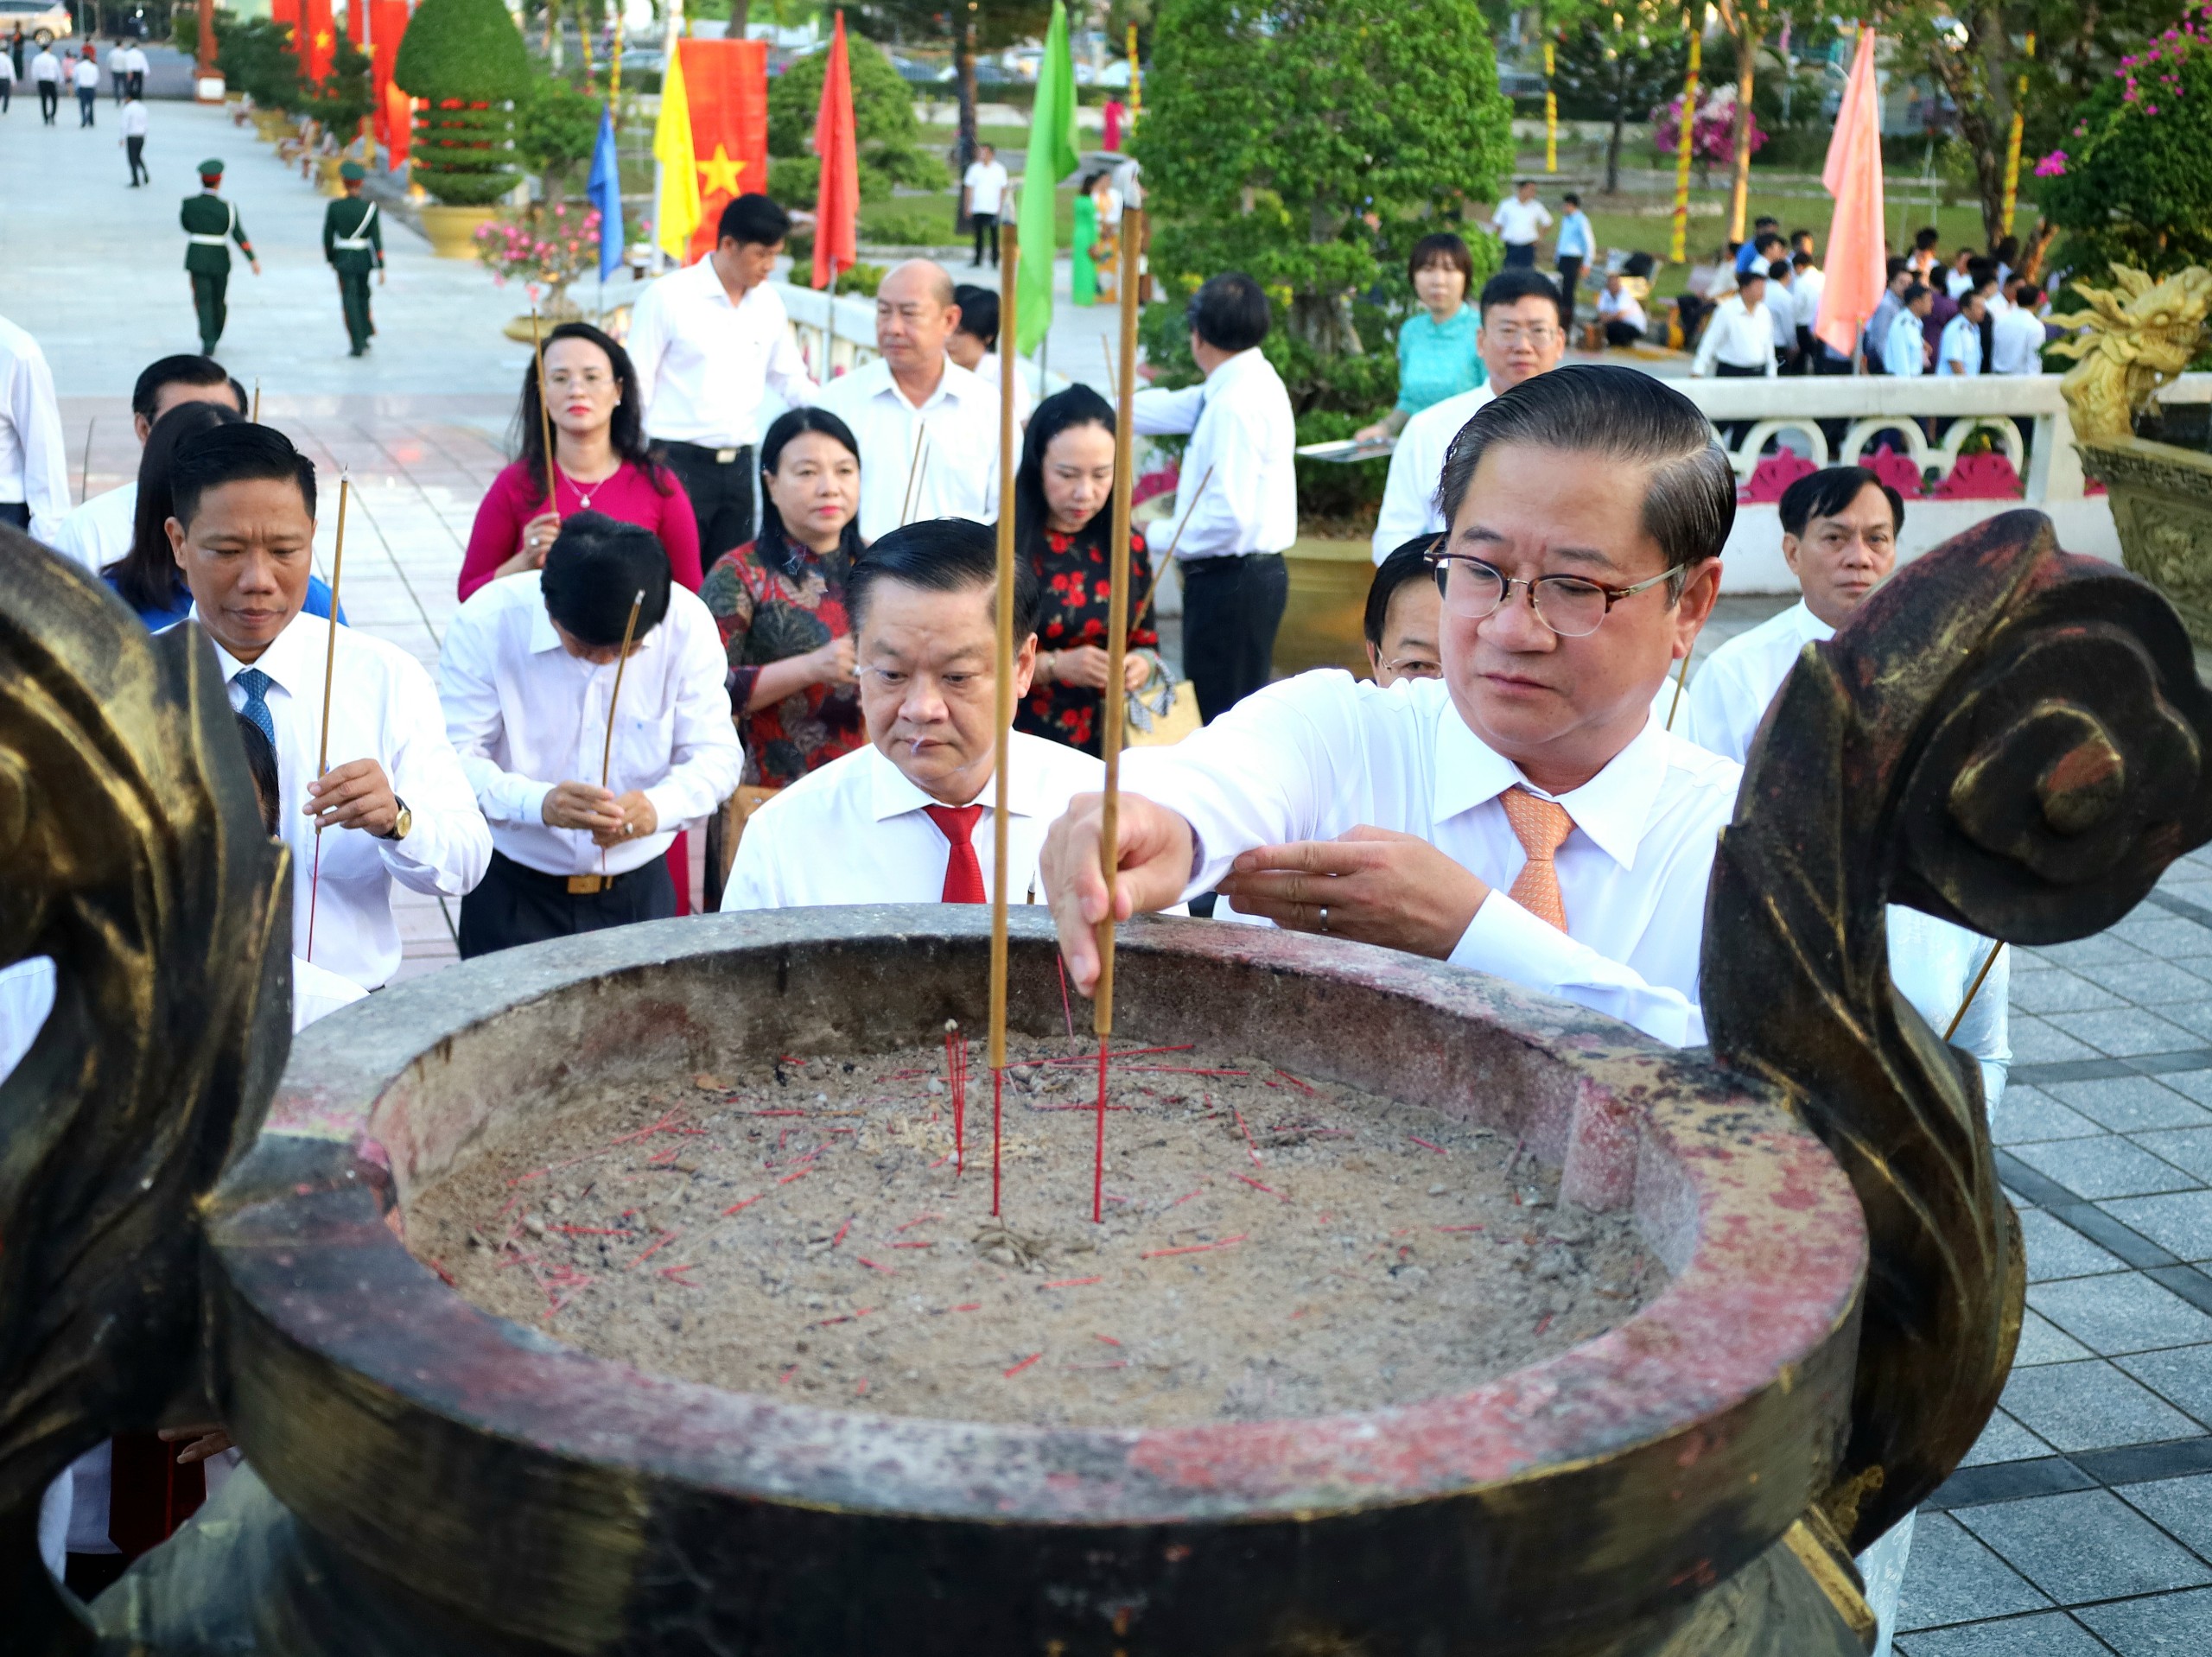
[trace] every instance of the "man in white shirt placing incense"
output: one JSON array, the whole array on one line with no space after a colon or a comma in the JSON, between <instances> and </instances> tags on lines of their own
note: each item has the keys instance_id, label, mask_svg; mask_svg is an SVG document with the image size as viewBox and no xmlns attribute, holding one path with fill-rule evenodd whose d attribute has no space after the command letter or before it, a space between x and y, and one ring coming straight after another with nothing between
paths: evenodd
<instances>
[{"instance_id":1,"label":"man in white shirt placing incense","mask_svg":"<svg viewBox=\"0 0 2212 1657\"><path fill-rule=\"evenodd\" d=\"M989 528L957 518L911 524L876 543L849 577L844 602L854 628L862 714L870 743L791 784L748 818L721 905L724 911L838 904L988 901L992 887L995 790L995 536ZM1008 891L1012 903L1028 898L1045 831L1077 793L1099 786L1102 762L1064 745L1013 731L1008 746ZM1027 560L1018 560L1014 604L1014 706L1027 692L1037 657L1038 580Z\"/></svg>"},{"instance_id":2,"label":"man in white shirt placing incense","mask_svg":"<svg viewBox=\"0 0 2212 1657\"><path fill-rule=\"evenodd\" d=\"M1158 909L1216 886L1244 913L1452 962L1580 1002L1678 1045L1704 1040L1697 975L1709 867L1736 793L1739 768L1666 733L1649 711L1662 679L1689 649L1713 606L1736 498L1735 478L1702 413L1665 383L1624 366L1574 365L1533 379L1478 412L1451 449L1441 489L1451 527L1440 559L1442 679L1379 689L1330 670L1274 685L1177 746L1134 751L1123 759L1117 912ZM1052 830L1044 860L1046 879L1071 978L1088 994L1098 975L1092 928L1109 903L1098 867L1101 800L1085 795Z\"/></svg>"},{"instance_id":3,"label":"man in white shirt placing incense","mask_svg":"<svg viewBox=\"0 0 2212 1657\"><path fill-rule=\"evenodd\" d=\"M667 555L650 530L588 511L567 518L539 570L486 584L463 605L447 631L439 669L447 730L491 828L493 848L485 880L462 901L457 941L464 959L520 944L675 915L675 895L665 855L679 828L710 815L737 787L742 765L716 625L702 600L671 581Z\"/></svg>"},{"instance_id":4,"label":"man in white shirt placing incense","mask_svg":"<svg viewBox=\"0 0 2212 1657\"><path fill-rule=\"evenodd\" d=\"M315 529L315 468L280 432L264 425L219 425L179 445L173 463L169 542L194 602L193 616L212 638L233 709L260 727L277 752L285 839L294 856L293 951L371 990L385 984L400 965L401 946L390 905L392 886L458 899L481 879L491 849L490 833L446 736L434 685L415 657L373 636L303 613ZM326 669L336 632L328 721L329 770L319 777Z\"/></svg>"}]
</instances>

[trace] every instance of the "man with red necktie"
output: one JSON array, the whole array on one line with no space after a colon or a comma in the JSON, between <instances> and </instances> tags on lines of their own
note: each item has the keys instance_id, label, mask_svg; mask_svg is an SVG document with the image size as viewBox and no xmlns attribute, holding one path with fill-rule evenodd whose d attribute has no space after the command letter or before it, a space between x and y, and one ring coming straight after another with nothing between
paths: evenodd
<instances>
[{"instance_id":1,"label":"man with red necktie","mask_svg":"<svg viewBox=\"0 0 2212 1657\"><path fill-rule=\"evenodd\" d=\"M1157 909L1216 886L1230 911L1449 961L1582 1003L1680 1046L1705 1040L1697 981L1706 893L1718 832L1732 813L1740 767L1668 733L1650 711L1653 696L1710 614L1735 505L1735 479L1702 414L1666 383L1624 368L1580 365L1532 378L1475 412L1447 452L1439 491L1448 529L1437 550L1441 677L1378 687L1319 671L1268 687L1176 746L1135 750L1125 758L1120 822L1120 908ZM1106 909L1096 797L1085 797L1050 834L1043 864L1071 983L1087 994L1098 975L1092 927Z\"/></svg>"},{"instance_id":2,"label":"man with red necktie","mask_svg":"<svg viewBox=\"0 0 2212 1657\"><path fill-rule=\"evenodd\" d=\"M721 903L724 911L836 904L988 901L991 887L995 748L995 549L992 528L963 518L936 518L899 529L874 543L848 576L845 601L855 638L856 674L868 744L789 785L748 819ZM1101 785L1101 761L1060 744L1014 731L1009 737L1008 814L1009 900L1028 898L1045 831L1076 794ZM1027 694L1036 659L1039 587L1027 560L1018 561L1014 597L1014 706Z\"/></svg>"}]
</instances>

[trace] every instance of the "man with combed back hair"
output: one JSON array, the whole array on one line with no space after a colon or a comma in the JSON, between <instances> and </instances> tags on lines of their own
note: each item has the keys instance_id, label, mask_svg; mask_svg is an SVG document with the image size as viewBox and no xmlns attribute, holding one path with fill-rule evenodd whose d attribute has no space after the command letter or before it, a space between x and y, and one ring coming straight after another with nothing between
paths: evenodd
<instances>
[{"instance_id":1,"label":"man with combed back hair","mask_svg":"<svg viewBox=\"0 0 2212 1657\"><path fill-rule=\"evenodd\" d=\"M725 911L834 904L989 901L995 853L996 705L995 536L982 524L948 517L912 524L878 541L854 567L844 595L855 639L856 674L869 746L844 755L791 784L748 818L721 904ZM1015 731L1008 733L1008 875L1011 902L1027 898L1046 828L1078 791L1099 786L1102 762L1069 746ZM1016 560L1014 619L1014 707L1026 695L1037 658L1038 581L1029 560Z\"/></svg>"},{"instance_id":2,"label":"man with combed back hair","mask_svg":"<svg viewBox=\"0 0 2212 1657\"><path fill-rule=\"evenodd\" d=\"M493 848L485 881L463 900L457 940L464 959L515 946L677 913L666 854L680 826L708 816L736 788L742 766L716 625L700 598L672 581L667 554L651 530L586 511L564 521L541 569L488 582L465 602L447 631L439 669L447 730L491 828Z\"/></svg>"},{"instance_id":3,"label":"man with combed back hair","mask_svg":"<svg viewBox=\"0 0 2212 1657\"><path fill-rule=\"evenodd\" d=\"M1116 912L1159 909L1215 886L1244 914L1450 961L1583 1003L1678 1045L1705 1039L1697 987L1706 889L1718 832L1731 815L1740 768L1667 733L1649 712L1661 681L1690 649L1714 601L1736 496L1734 476L1697 408L1659 380L1624 367L1575 365L1532 378L1478 411L1454 441L1442 472L1447 532L1438 552L1442 678L1379 688L1328 670L1269 686L1179 746L1133 751L1123 759ZM1051 831L1043 865L1070 975L1088 994L1099 972L1093 929L1109 905L1099 865L1101 798L1085 795Z\"/></svg>"}]
</instances>

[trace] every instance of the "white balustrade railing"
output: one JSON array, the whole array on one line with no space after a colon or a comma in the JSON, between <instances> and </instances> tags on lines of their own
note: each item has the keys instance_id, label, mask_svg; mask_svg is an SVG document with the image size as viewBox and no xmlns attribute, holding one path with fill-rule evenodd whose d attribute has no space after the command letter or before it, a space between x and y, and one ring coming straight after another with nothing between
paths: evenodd
<instances>
[{"instance_id":1,"label":"white balustrade railing","mask_svg":"<svg viewBox=\"0 0 2212 1657\"><path fill-rule=\"evenodd\" d=\"M772 283L782 300L812 377L820 383L862 365L877 357L874 299L855 295L830 296L819 290L784 282Z\"/></svg>"}]
</instances>

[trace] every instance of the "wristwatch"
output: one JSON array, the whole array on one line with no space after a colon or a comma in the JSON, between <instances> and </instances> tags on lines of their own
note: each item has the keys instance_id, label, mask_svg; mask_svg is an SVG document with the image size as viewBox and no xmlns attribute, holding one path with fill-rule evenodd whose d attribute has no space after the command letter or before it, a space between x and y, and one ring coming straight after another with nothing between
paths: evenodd
<instances>
[{"instance_id":1,"label":"wristwatch","mask_svg":"<svg viewBox=\"0 0 2212 1657\"><path fill-rule=\"evenodd\" d=\"M391 841L404 841L411 831L412 822L411 809L404 800L394 795L397 809L394 827L390 833L377 837Z\"/></svg>"}]
</instances>

